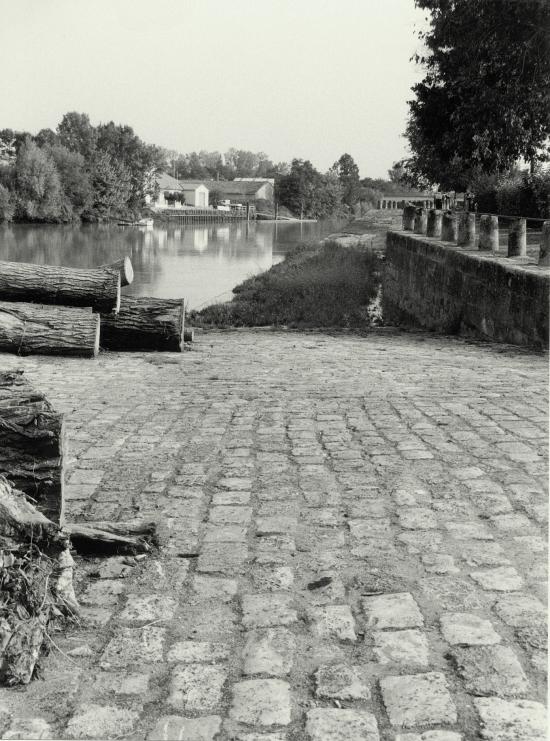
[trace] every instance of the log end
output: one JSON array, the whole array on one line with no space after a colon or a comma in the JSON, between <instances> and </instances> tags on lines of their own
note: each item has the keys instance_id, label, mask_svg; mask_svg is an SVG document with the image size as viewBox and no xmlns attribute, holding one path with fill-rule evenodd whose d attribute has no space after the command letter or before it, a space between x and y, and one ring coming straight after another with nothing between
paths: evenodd
<instances>
[{"instance_id":1,"label":"log end","mask_svg":"<svg viewBox=\"0 0 550 741\"><path fill-rule=\"evenodd\" d=\"M95 328L95 337L92 349L91 357L95 357L99 354L100 338L100 314L95 314L92 316L96 319Z\"/></svg>"},{"instance_id":2,"label":"log end","mask_svg":"<svg viewBox=\"0 0 550 741\"><path fill-rule=\"evenodd\" d=\"M133 281L134 277L134 273L132 265L130 258L127 256L123 258L123 262L121 270L121 286L125 286L130 285Z\"/></svg>"},{"instance_id":3,"label":"log end","mask_svg":"<svg viewBox=\"0 0 550 741\"><path fill-rule=\"evenodd\" d=\"M116 314L118 314L120 310L121 300L121 275L119 271L117 275L118 277L117 287L116 302L113 311Z\"/></svg>"}]
</instances>

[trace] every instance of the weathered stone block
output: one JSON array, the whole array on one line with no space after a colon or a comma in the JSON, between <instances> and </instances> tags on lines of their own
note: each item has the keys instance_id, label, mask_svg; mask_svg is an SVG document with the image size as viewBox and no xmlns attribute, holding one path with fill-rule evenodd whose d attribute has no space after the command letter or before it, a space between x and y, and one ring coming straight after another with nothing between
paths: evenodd
<instances>
[{"instance_id":1,"label":"weathered stone block","mask_svg":"<svg viewBox=\"0 0 550 741\"><path fill-rule=\"evenodd\" d=\"M205 716L198 718L190 718L174 715L161 716L147 737L147 741L213 741L218 736L221 726L221 717L217 716Z\"/></svg>"},{"instance_id":2,"label":"weathered stone block","mask_svg":"<svg viewBox=\"0 0 550 741\"><path fill-rule=\"evenodd\" d=\"M480 646L479 647L456 649L451 653L459 674L464 679L466 690L475 695L494 695L504 697L517 696L526 693L529 687L525 674L516 656L509 646Z\"/></svg>"},{"instance_id":3,"label":"weathered stone block","mask_svg":"<svg viewBox=\"0 0 550 741\"><path fill-rule=\"evenodd\" d=\"M265 674L272 676L283 676L289 673L292 667L296 642L292 633L284 628L270 628L262 630L252 631L247 637L243 652L243 670L246 675Z\"/></svg>"},{"instance_id":4,"label":"weathered stone block","mask_svg":"<svg viewBox=\"0 0 550 741\"><path fill-rule=\"evenodd\" d=\"M501 567L486 571L473 572L469 575L486 590L501 591L516 591L521 589L523 585L523 580L514 567Z\"/></svg>"},{"instance_id":5,"label":"weathered stone block","mask_svg":"<svg viewBox=\"0 0 550 741\"><path fill-rule=\"evenodd\" d=\"M410 728L419 725L431 725L439 723L454 724L457 720L456 710L447 688L445 676L435 671L423 674L386 677L380 681L380 685L384 703L392 725L396 727Z\"/></svg>"},{"instance_id":6,"label":"weathered stone block","mask_svg":"<svg viewBox=\"0 0 550 741\"><path fill-rule=\"evenodd\" d=\"M291 718L291 703L289 685L280 679L259 679L240 682L233 686L233 699L229 714L231 719L246 724L267 727L274 725L289 725Z\"/></svg>"},{"instance_id":7,"label":"weathered stone block","mask_svg":"<svg viewBox=\"0 0 550 741\"><path fill-rule=\"evenodd\" d=\"M263 593L265 594L249 594L243 595L242 601L243 617L242 621L244 626L248 628L257 628L281 625L287 625L296 622L297 618L296 610L293 607L293 599L291 595L283 594Z\"/></svg>"},{"instance_id":8,"label":"weathered stone block","mask_svg":"<svg viewBox=\"0 0 550 741\"><path fill-rule=\"evenodd\" d=\"M177 667L173 670L170 685L170 694L167 701L174 708L197 713L210 712L214 710L219 706L221 699L221 691L226 679L226 672L217 666L201 664L190 664L183 667Z\"/></svg>"},{"instance_id":9,"label":"weathered stone block","mask_svg":"<svg viewBox=\"0 0 550 741\"><path fill-rule=\"evenodd\" d=\"M370 698L370 692L364 679L361 675L360 667L350 666L343 664L322 665L317 671L315 675L316 687L316 696L325 699L352 700L366 700Z\"/></svg>"},{"instance_id":10,"label":"weathered stone block","mask_svg":"<svg viewBox=\"0 0 550 741\"><path fill-rule=\"evenodd\" d=\"M448 613L441 616L441 629L444 636L448 643L452 645L489 645L499 643L501 639L494 629L490 621L468 613Z\"/></svg>"},{"instance_id":11,"label":"weathered stone block","mask_svg":"<svg viewBox=\"0 0 550 741\"><path fill-rule=\"evenodd\" d=\"M321 638L336 638L343 641L356 641L355 622L350 607L346 605L330 605L312 608L308 612L308 616L311 623L313 633Z\"/></svg>"},{"instance_id":12,"label":"weathered stone block","mask_svg":"<svg viewBox=\"0 0 550 741\"><path fill-rule=\"evenodd\" d=\"M366 616L367 622L370 627L379 629L390 628L410 628L423 626L423 617L415 601L410 593L394 593L364 598L361 603Z\"/></svg>"},{"instance_id":13,"label":"weathered stone block","mask_svg":"<svg viewBox=\"0 0 550 741\"><path fill-rule=\"evenodd\" d=\"M545 707L539 703L525 700L509 701L498 698L475 698L474 703L481 720L481 736L488 741L545 741L547 737L546 733L547 729L546 712Z\"/></svg>"},{"instance_id":14,"label":"weathered stone block","mask_svg":"<svg viewBox=\"0 0 550 741\"><path fill-rule=\"evenodd\" d=\"M379 741L378 727L374 715L363 710L320 708L316 708L307 712L306 721L306 733L310 741Z\"/></svg>"},{"instance_id":15,"label":"weathered stone block","mask_svg":"<svg viewBox=\"0 0 550 741\"><path fill-rule=\"evenodd\" d=\"M429 666L429 646L425 635L417 630L406 629L398 631L373 631L374 645L373 651L378 661L382 664L392 663L425 667Z\"/></svg>"},{"instance_id":16,"label":"weathered stone block","mask_svg":"<svg viewBox=\"0 0 550 741\"><path fill-rule=\"evenodd\" d=\"M123 735L127 735L131 733L139 717L139 713L133 710L111 706L103 706L95 704L85 704L77 708L67 727L67 737L74 739L113 739Z\"/></svg>"}]
</instances>

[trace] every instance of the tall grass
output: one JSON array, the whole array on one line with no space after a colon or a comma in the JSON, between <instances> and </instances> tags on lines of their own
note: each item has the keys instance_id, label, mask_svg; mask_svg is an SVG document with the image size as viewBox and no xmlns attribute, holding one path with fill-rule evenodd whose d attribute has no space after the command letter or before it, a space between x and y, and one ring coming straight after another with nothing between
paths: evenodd
<instances>
[{"instance_id":1,"label":"tall grass","mask_svg":"<svg viewBox=\"0 0 550 741\"><path fill-rule=\"evenodd\" d=\"M195 325L207 327L252 326L327 327L365 327L370 324L371 312L369 308L376 297L380 282L380 262L376 255L366 247L343 247L334 243L329 242L322 245L304 245L297 248L283 261L264 273L247 280L233 290L235 296L232 301L207 307L199 312L193 312L189 318Z\"/></svg>"}]
</instances>

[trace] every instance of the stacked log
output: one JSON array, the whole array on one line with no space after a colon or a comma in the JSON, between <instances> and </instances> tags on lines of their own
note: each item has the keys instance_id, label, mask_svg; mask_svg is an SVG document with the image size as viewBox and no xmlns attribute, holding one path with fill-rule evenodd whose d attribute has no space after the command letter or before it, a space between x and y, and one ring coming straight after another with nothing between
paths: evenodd
<instances>
[{"instance_id":1,"label":"stacked log","mask_svg":"<svg viewBox=\"0 0 550 741\"><path fill-rule=\"evenodd\" d=\"M94 269L80 269L56 266L8 262L0 262L0 299L8 301L37 302L35 303L83 307L91 307L98 312L118 311L120 300L121 275L120 268L105 267Z\"/></svg>"},{"instance_id":2,"label":"stacked log","mask_svg":"<svg viewBox=\"0 0 550 741\"><path fill-rule=\"evenodd\" d=\"M42 305L33 303L0 301L0 350L21 355L36 354L93 357L97 355L99 348L99 334L100 330L99 317L91 312L91 308L82 308Z\"/></svg>"},{"instance_id":3,"label":"stacked log","mask_svg":"<svg viewBox=\"0 0 550 741\"><path fill-rule=\"evenodd\" d=\"M153 350L181 352L184 339L184 299L162 299L146 297L122 297L119 314L101 314L101 348L112 350L145 351Z\"/></svg>"},{"instance_id":4,"label":"stacked log","mask_svg":"<svg viewBox=\"0 0 550 741\"><path fill-rule=\"evenodd\" d=\"M100 266L100 268L112 270L119 272L121 280L121 286L124 287L129 285L133 282L134 274L132 265L130 259L126 256L112 263Z\"/></svg>"},{"instance_id":5,"label":"stacked log","mask_svg":"<svg viewBox=\"0 0 550 741\"><path fill-rule=\"evenodd\" d=\"M35 503L38 510L54 523L61 523L63 518L64 464L63 457L65 445L64 422L63 415L55 411L43 394L33 389L23 376L22 371L0 373L0 473L9 479L17 489L22 491Z\"/></svg>"}]
</instances>

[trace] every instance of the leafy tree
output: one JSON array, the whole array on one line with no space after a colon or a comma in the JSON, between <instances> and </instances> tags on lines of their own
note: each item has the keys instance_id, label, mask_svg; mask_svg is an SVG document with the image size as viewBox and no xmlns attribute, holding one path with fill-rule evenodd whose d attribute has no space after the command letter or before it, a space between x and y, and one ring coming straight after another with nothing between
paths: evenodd
<instances>
[{"instance_id":1,"label":"leafy tree","mask_svg":"<svg viewBox=\"0 0 550 741\"><path fill-rule=\"evenodd\" d=\"M61 217L63 196L60 180L54 161L45 151L40 149L29 137L22 146L19 151L15 165L14 180L17 196L16 211L19 218L35 221L57 221Z\"/></svg>"},{"instance_id":2,"label":"leafy tree","mask_svg":"<svg viewBox=\"0 0 550 741\"><path fill-rule=\"evenodd\" d=\"M409 102L410 112L406 133L413 154L405 163L407 179L417 184L440 183L443 188L464 188L479 173L501 173L510 168L517 159L524 158L534 166L544 156L541 151L550 133L550 3L545 0L416 0L416 5L428 12L429 30L419 33L426 49L415 58L425 67L425 78L413 88L415 100Z\"/></svg>"},{"instance_id":3,"label":"leafy tree","mask_svg":"<svg viewBox=\"0 0 550 741\"><path fill-rule=\"evenodd\" d=\"M286 207L292 212L300 217L321 218L335 213L341 204L341 185L333 175L324 176L315 169L309 160L293 159L289 174L280 177L276 184L276 197L279 204Z\"/></svg>"},{"instance_id":4,"label":"leafy tree","mask_svg":"<svg viewBox=\"0 0 550 741\"><path fill-rule=\"evenodd\" d=\"M45 148L55 163L59 176L63 192L63 214L68 220L79 216L91 206L93 196L89 175L84 158L80 153L71 151L62 145L58 144Z\"/></svg>"},{"instance_id":5,"label":"leafy tree","mask_svg":"<svg viewBox=\"0 0 550 741\"><path fill-rule=\"evenodd\" d=\"M162 149L144 143L134 132L132 127L125 125L117 125L112 121L97 127L97 135L96 146L98 150L109 154L113 161L123 166L130 176L130 192L128 198L128 207L132 210L139 210L144 204L146 195L154 196L154 175L161 171L165 163Z\"/></svg>"},{"instance_id":6,"label":"leafy tree","mask_svg":"<svg viewBox=\"0 0 550 741\"><path fill-rule=\"evenodd\" d=\"M85 216L92 219L114 217L126 212L131 190L131 174L124 166L105 151L99 150L94 153L90 174L93 196L92 203Z\"/></svg>"},{"instance_id":7,"label":"leafy tree","mask_svg":"<svg viewBox=\"0 0 550 741\"><path fill-rule=\"evenodd\" d=\"M13 196L10 190L0 183L0 223L6 221L8 222L12 220L15 212L15 205Z\"/></svg>"},{"instance_id":8,"label":"leafy tree","mask_svg":"<svg viewBox=\"0 0 550 741\"><path fill-rule=\"evenodd\" d=\"M65 114L57 128L57 133L59 138L59 142L70 150L81 153L86 161L90 162L96 147L97 135L95 128L91 125L89 117L86 113L69 112Z\"/></svg>"},{"instance_id":9,"label":"leafy tree","mask_svg":"<svg viewBox=\"0 0 550 741\"><path fill-rule=\"evenodd\" d=\"M220 190L213 189L209 191L209 203L212 207L216 208L223 199L223 195Z\"/></svg>"},{"instance_id":10,"label":"leafy tree","mask_svg":"<svg viewBox=\"0 0 550 741\"><path fill-rule=\"evenodd\" d=\"M48 128L44 128L39 131L37 135L33 137L35 142L37 143L39 147L49 146L53 146L59 143L58 137L56 133L52 130Z\"/></svg>"},{"instance_id":11,"label":"leafy tree","mask_svg":"<svg viewBox=\"0 0 550 741\"><path fill-rule=\"evenodd\" d=\"M342 187L342 200L348 207L352 208L356 204L358 200L360 184L359 171L358 167L352 157L346 153L341 156L338 161L334 164L332 169L335 172Z\"/></svg>"}]
</instances>

